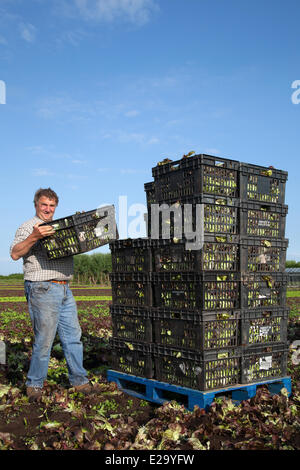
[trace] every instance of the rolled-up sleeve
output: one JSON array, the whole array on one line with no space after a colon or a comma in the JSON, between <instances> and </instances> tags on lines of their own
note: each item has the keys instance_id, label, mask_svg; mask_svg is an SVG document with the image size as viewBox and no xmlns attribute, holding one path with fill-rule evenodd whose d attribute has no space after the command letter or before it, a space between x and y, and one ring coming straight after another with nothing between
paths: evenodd
<instances>
[{"instance_id":1,"label":"rolled-up sleeve","mask_svg":"<svg viewBox=\"0 0 300 470\"><path fill-rule=\"evenodd\" d=\"M10 256L12 253L13 247L17 244L25 240L31 233L28 229L29 228L20 227L18 228L15 234L15 237L10 247Z\"/></svg>"}]
</instances>

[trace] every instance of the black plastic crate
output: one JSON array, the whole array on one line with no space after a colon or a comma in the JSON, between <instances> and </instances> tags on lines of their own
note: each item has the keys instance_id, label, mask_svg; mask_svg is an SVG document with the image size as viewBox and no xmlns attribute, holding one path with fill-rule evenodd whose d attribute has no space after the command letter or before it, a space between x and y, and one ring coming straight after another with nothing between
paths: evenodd
<instances>
[{"instance_id":1,"label":"black plastic crate","mask_svg":"<svg viewBox=\"0 0 300 470\"><path fill-rule=\"evenodd\" d=\"M202 312L162 309L158 309L152 308L153 334L153 342L164 346L199 351L236 347L241 345L240 325L241 321L241 311L210 312L200 313Z\"/></svg>"},{"instance_id":2,"label":"black plastic crate","mask_svg":"<svg viewBox=\"0 0 300 470\"><path fill-rule=\"evenodd\" d=\"M286 216L288 212L288 206L280 204L265 204L257 202L241 202L240 223L240 232L241 236L256 237L267 239L283 239L285 235L286 220Z\"/></svg>"},{"instance_id":3,"label":"black plastic crate","mask_svg":"<svg viewBox=\"0 0 300 470\"><path fill-rule=\"evenodd\" d=\"M174 161L162 162L152 169L152 174L155 180L155 201L165 201L171 198L175 198L180 199L185 196L193 196L203 193L224 196L238 197L245 201L257 201L265 203L275 203L283 204L285 199L285 188L288 175L286 171L276 169L237 161L214 156L200 154ZM150 185L146 188L150 191Z\"/></svg>"},{"instance_id":4,"label":"black plastic crate","mask_svg":"<svg viewBox=\"0 0 300 470\"><path fill-rule=\"evenodd\" d=\"M136 239L129 239L117 240L109 244L112 258L112 271L121 273L130 272L144 272L146 273L152 270L152 256L149 239L138 238Z\"/></svg>"},{"instance_id":5,"label":"black plastic crate","mask_svg":"<svg viewBox=\"0 0 300 470\"><path fill-rule=\"evenodd\" d=\"M154 300L154 306L173 309L213 311L239 309L241 304L240 293L240 280L239 273L218 272L204 273L199 273L164 272L160 273L150 273L153 286Z\"/></svg>"},{"instance_id":6,"label":"black plastic crate","mask_svg":"<svg viewBox=\"0 0 300 470\"><path fill-rule=\"evenodd\" d=\"M180 201L174 199L167 201L163 204L155 204L148 207L147 218L148 216L148 238L181 238L188 239L192 238L188 232L200 233L220 236L229 235L240 235L240 222L239 218L240 210L240 200L227 197L221 197L202 194L203 195L180 198ZM178 231L180 236L178 237Z\"/></svg>"},{"instance_id":7,"label":"black plastic crate","mask_svg":"<svg viewBox=\"0 0 300 470\"><path fill-rule=\"evenodd\" d=\"M111 362L112 360L111 368L114 370L119 371L124 373L141 377L150 378L150 379L154 377L154 366L152 357L150 344L131 341L126 341L115 338L110 338L109 342L111 349Z\"/></svg>"},{"instance_id":8,"label":"black plastic crate","mask_svg":"<svg viewBox=\"0 0 300 470\"><path fill-rule=\"evenodd\" d=\"M149 182L144 184L144 189L146 193L146 196L147 206L149 205L158 202L156 201L155 188L155 182Z\"/></svg>"},{"instance_id":9,"label":"black plastic crate","mask_svg":"<svg viewBox=\"0 0 300 470\"><path fill-rule=\"evenodd\" d=\"M199 352L186 350L178 348L171 348L153 344L152 349L155 367L155 379L172 384L199 390L206 390L222 388L226 386L233 385L240 383L241 375L241 365L242 353L240 348L222 349L214 351L207 351Z\"/></svg>"},{"instance_id":10,"label":"black plastic crate","mask_svg":"<svg viewBox=\"0 0 300 470\"><path fill-rule=\"evenodd\" d=\"M101 208L76 214L63 218L54 220L48 223L44 223L40 225L49 225L55 228L55 234L44 238L40 240L41 246L49 259L56 259L90 251L94 249L109 243L113 239L118 238L118 233L115 220L115 212L113 206L108 206Z\"/></svg>"},{"instance_id":11,"label":"black plastic crate","mask_svg":"<svg viewBox=\"0 0 300 470\"><path fill-rule=\"evenodd\" d=\"M155 197L156 201L166 201L172 199L180 199L187 196L195 196L203 193L222 196L239 197L239 162L234 160L227 159L208 155L200 154L188 158L184 158L161 165L158 165L151 170L155 180Z\"/></svg>"},{"instance_id":12,"label":"black plastic crate","mask_svg":"<svg viewBox=\"0 0 300 470\"><path fill-rule=\"evenodd\" d=\"M287 246L288 248L288 239L279 240L271 240L254 238L248 237L241 240L240 246L241 268L241 272L283 272L285 269Z\"/></svg>"},{"instance_id":13,"label":"black plastic crate","mask_svg":"<svg viewBox=\"0 0 300 470\"><path fill-rule=\"evenodd\" d=\"M151 245L154 262L154 270L157 272L169 271L196 272L208 271L251 272L260 272L269 273L283 272L285 268L286 256L288 240L269 240L257 238L244 238L239 242L239 236L223 236L205 235L203 246L200 250L192 250L187 248L183 239L175 243L173 239L169 240L151 240Z\"/></svg>"},{"instance_id":14,"label":"black plastic crate","mask_svg":"<svg viewBox=\"0 0 300 470\"><path fill-rule=\"evenodd\" d=\"M247 274L242 274L241 291L241 308L249 309L269 307L283 307L286 305L287 275L284 273L251 273Z\"/></svg>"},{"instance_id":15,"label":"black plastic crate","mask_svg":"<svg viewBox=\"0 0 300 470\"><path fill-rule=\"evenodd\" d=\"M245 163L240 163L240 197L245 201L258 201L264 203L275 203L284 204L285 198L285 188L288 175L286 171Z\"/></svg>"},{"instance_id":16,"label":"black plastic crate","mask_svg":"<svg viewBox=\"0 0 300 470\"><path fill-rule=\"evenodd\" d=\"M183 198L180 201L176 200L170 200L160 204L149 205L147 209L147 232L149 238L191 238L185 234L188 227L190 231L206 234L214 234L218 236L231 235L239 235L242 237L257 237L265 239L284 239L288 206L280 204L265 204L257 202L244 202L239 199L223 198L216 196L203 195ZM187 205L190 205L190 214ZM154 230L154 224L158 226ZM179 231L180 236L176 235Z\"/></svg>"},{"instance_id":17,"label":"black plastic crate","mask_svg":"<svg viewBox=\"0 0 300 470\"><path fill-rule=\"evenodd\" d=\"M151 240L151 246L154 263L154 271L159 272L171 272L175 271L186 272L219 271L227 271L234 272L239 271L240 267L239 262L239 236L227 236L219 237L212 235L205 235L203 246L200 250L192 250L186 247L185 241L174 242L174 240Z\"/></svg>"},{"instance_id":18,"label":"black plastic crate","mask_svg":"<svg viewBox=\"0 0 300 470\"><path fill-rule=\"evenodd\" d=\"M113 337L114 337L128 341L135 341L152 343L153 339L152 328L152 321L151 310L150 308L132 307L125 307L114 305L110 305L110 312L112 321Z\"/></svg>"},{"instance_id":19,"label":"black plastic crate","mask_svg":"<svg viewBox=\"0 0 300 470\"><path fill-rule=\"evenodd\" d=\"M143 273L110 273L110 277L112 289L112 305L137 306L147 307L152 306L152 289L149 274Z\"/></svg>"},{"instance_id":20,"label":"black plastic crate","mask_svg":"<svg viewBox=\"0 0 300 470\"><path fill-rule=\"evenodd\" d=\"M253 346L278 343L286 343L287 339L287 329L289 314L289 308L281 308L269 309L256 310L241 310L241 328L242 346Z\"/></svg>"},{"instance_id":21,"label":"black plastic crate","mask_svg":"<svg viewBox=\"0 0 300 470\"><path fill-rule=\"evenodd\" d=\"M270 345L252 346L243 350L242 357L242 366L241 383L248 383L282 377L287 375L288 346L284 343Z\"/></svg>"}]
</instances>

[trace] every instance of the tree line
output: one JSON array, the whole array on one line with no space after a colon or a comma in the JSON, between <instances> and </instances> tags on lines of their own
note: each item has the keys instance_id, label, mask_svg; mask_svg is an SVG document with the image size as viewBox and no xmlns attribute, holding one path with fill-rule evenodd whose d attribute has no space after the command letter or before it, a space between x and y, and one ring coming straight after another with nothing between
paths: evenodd
<instances>
[{"instance_id":1,"label":"tree line","mask_svg":"<svg viewBox=\"0 0 300 470\"><path fill-rule=\"evenodd\" d=\"M110 285L109 274L112 270L111 253L95 253L90 255L86 254L82 254L74 256L74 273L73 282L84 284L95 284ZM8 275L0 275L0 281L22 281L23 277L23 273L15 273Z\"/></svg>"},{"instance_id":2,"label":"tree line","mask_svg":"<svg viewBox=\"0 0 300 470\"><path fill-rule=\"evenodd\" d=\"M112 270L112 266L111 253L96 253L91 255L83 254L74 256L74 276L73 281L83 284L101 284L106 285L110 283L109 278L109 274Z\"/></svg>"},{"instance_id":3,"label":"tree line","mask_svg":"<svg viewBox=\"0 0 300 470\"><path fill-rule=\"evenodd\" d=\"M292 261L294 260L288 260L290 261L286 261L286 268L293 268L295 267L300 268L300 262Z\"/></svg>"}]
</instances>

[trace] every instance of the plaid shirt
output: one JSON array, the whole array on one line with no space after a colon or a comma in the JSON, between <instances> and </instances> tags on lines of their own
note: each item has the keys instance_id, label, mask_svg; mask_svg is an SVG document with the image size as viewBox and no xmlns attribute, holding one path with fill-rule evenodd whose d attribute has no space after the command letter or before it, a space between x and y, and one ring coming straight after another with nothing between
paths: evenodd
<instances>
[{"instance_id":1,"label":"plaid shirt","mask_svg":"<svg viewBox=\"0 0 300 470\"><path fill-rule=\"evenodd\" d=\"M73 256L63 258L54 260L50 260L44 252L39 241L37 241L23 258L23 262L24 280L35 281L62 280L71 280L73 276ZM36 216L21 225L16 232L14 240L10 248L10 254L11 254L13 247L17 244L23 241L32 233L34 225L39 222L41 223L44 221Z\"/></svg>"}]
</instances>

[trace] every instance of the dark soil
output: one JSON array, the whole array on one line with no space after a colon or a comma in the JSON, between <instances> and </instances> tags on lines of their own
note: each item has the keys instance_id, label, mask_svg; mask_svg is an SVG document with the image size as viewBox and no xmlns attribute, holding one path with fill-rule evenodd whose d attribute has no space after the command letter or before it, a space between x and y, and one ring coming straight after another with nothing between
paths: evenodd
<instances>
[{"instance_id":1,"label":"dark soil","mask_svg":"<svg viewBox=\"0 0 300 470\"><path fill-rule=\"evenodd\" d=\"M127 395L117 390L116 385L107 383L105 379L101 379L103 393L85 397L81 394L75 393L73 388L67 389L58 385L54 386L46 383L39 403L30 403L25 396L25 390L16 392L6 403L6 408L0 414L0 449L23 450L48 450L85 449L126 448L132 443L140 426L151 419L154 414L154 406L148 403L141 407L141 401L133 396L129 399ZM110 428L116 428L115 436L111 436Z\"/></svg>"}]
</instances>

